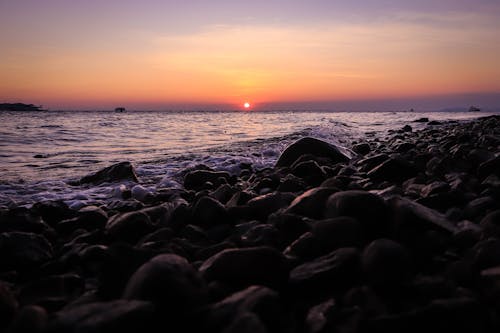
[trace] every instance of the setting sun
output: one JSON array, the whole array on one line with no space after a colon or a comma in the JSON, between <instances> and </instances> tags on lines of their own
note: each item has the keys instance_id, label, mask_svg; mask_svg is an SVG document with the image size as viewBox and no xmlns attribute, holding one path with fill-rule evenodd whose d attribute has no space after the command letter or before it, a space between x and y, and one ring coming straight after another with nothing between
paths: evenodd
<instances>
[{"instance_id":1,"label":"setting sun","mask_svg":"<svg viewBox=\"0 0 500 333\"><path fill-rule=\"evenodd\" d=\"M248 107L249 109L251 105L249 104L251 103L246 102L244 104L244 108L248 109Z\"/></svg>"}]
</instances>

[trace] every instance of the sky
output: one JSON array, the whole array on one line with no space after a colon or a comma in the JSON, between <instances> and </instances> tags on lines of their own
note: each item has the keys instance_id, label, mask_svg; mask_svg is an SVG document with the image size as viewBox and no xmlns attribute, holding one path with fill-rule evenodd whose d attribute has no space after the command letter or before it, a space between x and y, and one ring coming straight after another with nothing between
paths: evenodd
<instances>
[{"instance_id":1,"label":"sky","mask_svg":"<svg viewBox=\"0 0 500 333\"><path fill-rule=\"evenodd\" d=\"M233 1L228 0L142 1L118 0L97 1L49 0L0 0L0 101L39 103L51 109L106 109L122 106L133 109L238 109L247 101L256 109L333 109L366 110L381 109L435 109L476 105L486 108L500 108L500 2L496 0L400 0L396 1L276 0Z\"/></svg>"}]
</instances>

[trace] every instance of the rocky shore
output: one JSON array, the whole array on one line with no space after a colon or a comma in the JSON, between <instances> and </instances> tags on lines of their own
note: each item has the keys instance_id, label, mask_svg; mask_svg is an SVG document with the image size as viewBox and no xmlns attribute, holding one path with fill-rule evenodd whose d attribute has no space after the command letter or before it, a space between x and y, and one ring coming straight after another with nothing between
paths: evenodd
<instances>
[{"instance_id":1,"label":"rocky shore","mask_svg":"<svg viewBox=\"0 0 500 333\"><path fill-rule=\"evenodd\" d=\"M281 155L274 168L253 171L252 165L242 165L242 174L234 175L200 166L184 172L184 189L166 189L153 193L138 186L121 191L122 199L100 207L90 206L75 210L60 202L40 202L29 208L18 207L0 210L0 331L11 332L306 332L499 332L500 325L500 115L463 123L417 120L428 124L424 130L414 131L411 124L388 133L386 138L367 137L346 150L312 138L304 138L289 146ZM132 164L123 162L76 181L74 185L95 184L122 180L138 181Z\"/></svg>"}]
</instances>

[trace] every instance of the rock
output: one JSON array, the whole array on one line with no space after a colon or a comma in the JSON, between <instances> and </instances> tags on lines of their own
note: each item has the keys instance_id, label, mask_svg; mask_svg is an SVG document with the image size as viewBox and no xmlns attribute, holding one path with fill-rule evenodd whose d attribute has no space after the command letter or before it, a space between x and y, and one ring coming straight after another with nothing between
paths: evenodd
<instances>
[{"instance_id":1,"label":"rock","mask_svg":"<svg viewBox=\"0 0 500 333\"><path fill-rule=\"evenodd\" d=\"M477 243L473 248L474 252L474 268L479 271L500 265L500 239L490 238Z\"/></svg>"},{"instance_id":2,"label":"rock","mask_svg":"<svg viewBox=\"0 0 500 333\"><path fill-rule=\"evenodd\" d=\"M114 182L118 181L127 180L135 182L139 182L134 168L130 162L121 162L100 170L95 173L83 177L79 180L68 183L71 185L79 185L91 183L92 184L98 184L106 182Z\"/></svg>"},{"instance_id":3,"label":"rock","mask_svg":"<svg viewBox=\"0 0 500 333\"><path fill-rule=\"evenodd\" d=\"M411 126L409 125L405 125L402 129L402 131L407 132L411 132L413 130Z\"/></svg>"},{"instance_id":4,"label":"rock","mask_svg":"<svg viewBox=\"0 0 500 333\"><path fill-rule=\"evenodd\" d=\"M336 308L336 304L334 299L328 299L328 300L313 307L309 309L305 322L306 326L306 332L311 333L320 333L325 332L330 329L331 319L334 315Z\"/></svg>"},{"instance_id":5,"label":"rock","mask_svg":"<svg viewBox=\"0 0 500 333\"><path fill-rule=\"evenodd\" d=\"M131 277L124 291L123 298L133 300L142 300L151 302L161 309L164 316L168 316L168 321L175 321L188 316L206 303L208 295L208 290L203 280L195 269L183 258L177 255L171 254L163 254L155 257L141 266Z\"/></svg>"},{"instance_id":6,"label":"rock","mask_svg":"<svg viewBox=\"0 0 500 333\"><path fill-rule=\"evenodd\" d=\"M5 232L0 234L0 261L2 264L0 268L1 271L5 271L11 269L33 269L37 268L42 264L53 258L53 250L51 245L45 237L33 233L17 232Z\"/></svg>"},{"instance_id":7,"label":"rock","mask_svg":"<svg viewBox=\"0 0 500 333\"><path fill-rule=\"evenodd\" d=\"M62 201L46 201L42 202L38 202L33 205L33 210L37 211L46 223L52 226L61 221L66 219L74 217L74 211L69 208L67 204Z\"/></svg>"},{"instance_id":8,"label":"rock","mask_svg":"<svg viewBox=\"0 0 500 333\"><path fill-rule=\"evenodd\" d=\"M136 211L142 209L144 206L144 204L134 199L130 199L128 200L118 200L110 202L107 206L109 210L113 210L121 212L127 212Z\"/></svg>"},{"instance_id":9,"label":"rock","mask_svg":"<svg viewBox=\"0 0 500 333\"><path fill-rule=\"evenodd\" d=\"M329 196L339 190L334 188L328 187L318 187L309 190L294 199L286 210L285 212L291 214L297 214L303 216L314 218L318 218L322 217L325 206L326 201Z\"/></svg>"},{"instance_id":10,"label":"rock","mask_svg":"<svg viewBox=\"0 0 500 333\"><path fill-rule=\"evenodd\" d=\"M430 121L426 124L428 125L432 125L430 126L435 125L441 125L442 123L438 121L432 120L434 121Z\"/></svg>"},{"instance_id":11,"label":"rock","mask_svg":"<svg viewBox=\"0 0 500 333\"><path fill-rule=\"evenodd\" d=\"M45 277L27 284L22 287L19 293L19 301L25 305L37 305L42 306L46 309L53 311L58 310L69 302L82 294L84 290L84 282L82 278L75 274L64 274Z\"/></svg>"},{"instance_id":12,"label":"rock","mask_svg":"<svg viewBox=\"0 0 500 333\"><path fill-rule=\"evenodd\" d=\"M301 156L305 154L311 154L320 157L325 157L331 159L333 163L347 162L350 158L340 151L336 146L320 140L309 137L305 137L295 142L286 148L281 155L276 163L276 167L289 167Z\"/></svg>"},{"instance_id":13,"label":"rock","mask_svg":"<svg viewBox=\"0 0 500 333\"><path fill-rule=\"evenodd\" d=\"M385 233L389 228L389 210L384 200L380 197L370 192L354 190L344 191L333 194L327 200L324 216L330 218L341 216L349 216L358 220L369 235L380 235Z\"/></svg>"},{"instance_id":14,"label":"rock","mask_svg":"<svg viewBox=\"0 0 500 333\"><path fill-rule=\"evenodd\" d=\"M280 287L288 277L288 270L286 261L283 255L275 249L268 247L260 246L256 247L237 249L230 249L224 250L205 261L199 269L203 277L208 281L219 280L233 285L246 286L253 284L259 284L272 287Z\"/></svg>"},{"instance_id":15,"label":"rock","mask_svg":"<svg viewBox=\"0 0 500 333\"><path fill-rule=\"evenodd\" d=\"M259 318L258 316L250 312L243 312L236 314L234 319L229 326L224 329L223 333L266 333L268 332L265 326Z\"/></svg>"},{"instance_id":16,"label":"rock","mask_svg":"<svg viewBox=\"0 0 500 333\"><path fill-rule=\"evenodd\" d=\"M295 162L292 166L292 174L300 178L305 180L309 184L315 186L319 185L326 177L326 174L316 161L311 160L307 161L304 161L297 164Z\"/></svg>"},{"instance_id":17,"label":"rock","mask_svg":"<svg viewBox=\"0 0 500 333\"><path fill-rule=\"evenodd\" d=\"M144 187L141 185L137 184L131 188L131 192L132 198L142 202L145 202L149 200L153 197L153 193L148 189Z\"/></svg>"},{"instance_id":18,"label":"rock","mask_svg":"<svg viewBox=\"0 0 500 333\"><path fill-rule=\"evenodd\" d=\"M291 174L288 174L283 178L281 183L278 187L277 190L280 192L302 192L306 189L307 185L304 180Z\"/></svg>"},{"instance_id":19,"label":"rock","mask_svg":"<svg viewBox=\"0 0 500 333\"><path fill-rule=\"evenodd\" d=\"M394 241L387 239L377 239L368 245L363 252L362 257L362 267L365 274L366 278L370 284L376 287L387 287L392 288L398 286L410 277L410 256L407 250L400 244Z\"/></svg>"},{"instance_id":20,"label":"rock","mask_svg":"<svg viewBox=\"0 0 500 333\"><path fill-rule=\"evenodd\" d=\"M56 313L54 318L49 324L48 332L52 333L75 332L97 333L100 332L111 332L132 333L142 331L153 331L155 324L153 320L154 307L151 303L142 301L115 300L107 302L98 302L78 305L64 309Z\"/></svg>"},{"instance_id":21,"label":"rock","mask_svg":"<svg viewBox=\"0 0 500 333\"><path fill-rule=\"evenodd\" d=\"M300 265L294 268L290 273L289 283L295 292L308 297L322 295L329 291L339 291L355 283L359 277L359 252L354 248L341 248L326 255Z\"/></svg>"},{"instance_id":22,"label":"rock","mask_svg":"<svg viewBox=\"0 0 500 333\"><path fill-rule=\"evenodd\" d=\"M479 177L484 178L491 174L496 174L494 175L500 176L500 155L497 156L491 159L480 164L477 170L477 173Z\"/></svg>"},{"instance_id":23,"label":"rock","mask_svg":"<svg viewBox=\"0 0 500 333\"><path fill-rule=\"evenodd\" d=\"M368 171L379 165L390 158L387 154L378 154L376 155L362 159L356 163L357 165L361 166L362 171Z\"/></svg>"},{"instance_id":24,"label":"rock","mask_svg":"<svg viewBox=\"0 0 500 333\"><path fill-rule=\"evenodd\" d=\"M407 161L400 158L390 158L383 162L368 172L368 176L373 179L377 180L390 181L394 181L398 182L403 181L412 177L416 176L417 171L412 164Z\"/></svg>"},{"instance_id":25,"label":"rock","mask_svg":"<svg viewBox=\"0 0 500 333\"><path fill-rule=\"evenodd\" d=\"M211 309L211 315L209 327L214 331L221 331L221 327L230 326L223 332L229 332L237 326L243 326L244 330L249 325L265 332L288 332L290 323L284 320L282 305L280 301L278 293L266 287L254 285L230 295L221 301L214 304ZM252 320L247 319L242 322L241 317L249 314L255 315Z\"/></svg>"},{"instance_id":26,"label":"rock","mask_svg":"<svg viewBox=\"0 0 500 333\"><path fill-rule=\"evenodd\" d=\"M8 210L4 212L0 212L0 232L18 231L25 232L31 232L39 234L49 232L50 228L47 224L43 222L40 216L31 210L24 207L16 207Z\"/></svg>"},{"instance_id":27,"label":"rock","mask_svg":"<svg viewBox=\"0 0 500 333\"><path fill-rule=\"evenodd\" d=\"M105 227L106 232L113 238L134 243L135 242L148 233L152 231L153 225L150 219L145 213L139 212L130 212L128 213L118 214L109 219Z\"/></svg>"},{"instance_id":28,"label":"rock","mask_svg":"<svg viewBox=\"0 0 500 333\"><path fill-rule=\"evenodd\" d=\"M228 223L229 219L228 213L225 208L221 203L214 199L208 196L204 196L197 201L194 206L192 210L192 218L193 224L198 225L204 227L215 226L215 225Z\"/></svg>"},{"instance_id":29,"label":"rock","mask_svg":"<svg viewBox=\"0 0 500 333\"><path fill-rule=\"evenodd\" d=\"M280 247L280 236L278 230L274 226L267 224L262 224L253 227L249 229L246 233L241 236L241 244L246 247L259 246L263 246Z\"/></svg>"},{"instance_id":30,"label":"rock","mask_svg":"<svg viewBox=\"0 0 500 333\"><path fill-rule=\"evenodd\" d=\"M18 309L18 303L15 297L11 291L7 286L7 285L0 281L0 330L4 331L10 323L16 314Z\"/></svg>"},{"instance_id":31,"label":"rock","mask_svg":"<svg viewBox=\"0 0 500 333\"><path fill-rule=\"evenodd\" d=\"M46 328L48 321L48 316L47 312L44 308L34 305L36 306L27 306L22 308L19 312L14 321L10 326L8 330L9 333L39 333L46 332Z\"/></svg>"},{"instance_id":32,"label":"rock","mask_svg":"<svg viewBox=\"0 0 500 333\"><path fill-rule=\"evenodd\" d=\"M421 193L422 197L428 197L431 195L446 192L450 190L450 186L448 183L440 181L435 181L427 185L422 188Z\"/></svg>"},{"instance_id":33,"label":"rock","mask_svg":"<svg viewBox=\"0 0 500 333\"><path fill-rule=\"evenodd\" d=\"M247 205L251 211L253 216L254 217L261 220L265 220L272 213L276 211L281 208L286 207L294 198L294 196L288 193L274 192L256 197L248 201Z\"/></svg>"},{"instance_id":34,"label":"rock","mask_svg":"<svg viewBox=\"0 0 500 333\"><path fill-rule=\"evenodd\" d=\"M481 197L473 200L468 203L464 209L464 215L470 219L474 219L482 214L486 213L490 210L500 208L498 201L491 197L485 196L486 197Z\"/></svg>"},{"instance_id":35,"label":"rock","mask_svg":"<svg viewBox=\"0 0 500 333\"><path fill-rule=\"evenodd\" d=\"M429 118L425 117L420 118L413 121L415 122L429 122Z\"/></svg>"},{"instance_id":36,"label":"rock","mask_svg":"<svg viewBox=\"0 0 500 333\"><path fill-rule=\"evenodd\" d=\"M202 170L196 170L186 174L184 178L184 187L189 190L199 190L203 189L208 182L212 184L215 188L218 187L230 178L230 173L222 171Z\"/></svg>"},{"instance_id":37,"label":"rock","mask_svg":"<svg viewBox=\"0 0 500 333\"><path fill-rule=\"evenodd\" d=\"M353 151L359 154L364 155L370 153L371 149L370 145L367 143L361 143L354 145L352 148Z\"/></svg>"},{"instance_id":38,"label":"rock","mask_svg":"<svg viewBox=\"0 0 500 333\"><path fill-rule=\"evenodd\" d=\"M61 221L55 228L60 232L70 232L79 229L84 229L90 231L103 229L107 223L108 217L106 212L100 208L95 206L86 206L77 211L78 216L72 219Z\"/></svg>"},{"instance_id":39,"label":"rock","mask_svg":"<svg viewBox=\"0 0 500 333\"><path fill-rule=\"evenodd\" d=\"M500 238L500 210L496 210L488 214L481 220L480 225L481 226L483 230L483 234L487 237L493 237Z\"/></svg>"}]
</instances>

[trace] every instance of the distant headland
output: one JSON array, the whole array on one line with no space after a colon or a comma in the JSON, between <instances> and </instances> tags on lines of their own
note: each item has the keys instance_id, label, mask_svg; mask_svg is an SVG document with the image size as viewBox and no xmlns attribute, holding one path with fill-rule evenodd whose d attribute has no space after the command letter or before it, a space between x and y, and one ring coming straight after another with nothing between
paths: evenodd
<instances>
[{"instance_id":1,"label":"distant headland","mask_svg":"<svg viewBox=\"0 0 500 333\"><path fill-rule=\"evenodd\" d=\"M33 104L17 103L0 103L0 111L44 111L46 110L41 107L43 106L37 106Z\"/></svg>"}]
</instances>

